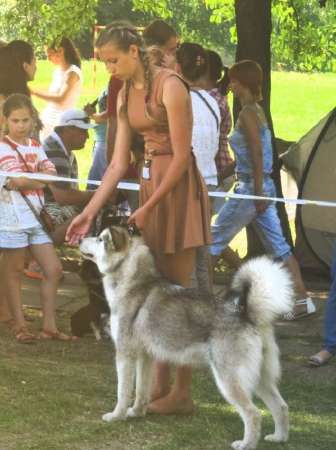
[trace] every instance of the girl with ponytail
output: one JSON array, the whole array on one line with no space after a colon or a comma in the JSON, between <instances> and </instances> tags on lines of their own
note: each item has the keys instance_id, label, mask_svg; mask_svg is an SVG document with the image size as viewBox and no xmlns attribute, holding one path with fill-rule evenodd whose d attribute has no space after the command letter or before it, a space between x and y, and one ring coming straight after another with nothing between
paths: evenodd
<instances>
[{"instance_id":1,"label":"girl with ponytail","mask_svg":"<svg viewBox=\"0 0 336 450\"><path fill-rule=\"evenodd\" d=\"M142 38L133 26L123 23L115 23L108 26L100 35L96 44L101 59L112 76L124 81L124 86L119 94L117 104L118 116L117 133L112 160L98 189L90 202L79 216L74 219L67 231L67 238L70 243L76 244L88 233L94 218L111 196L128 168L132 135L133 131L143 134L145 144L144 161L140 176L140 206L130 217L129 222L134 224L140 229L147 244L152 250L158 267L165 277L178 284L188 287L194 265L195 248L209 243L209 213L207 192L204 182L197 169L191 149L192 117L190 97L186 85L176 73L168 69L151 66ZM194 409L190 393L191 371L189 367L177 367L175 385L170 390L170 370L166 363L156 362L156 378L152 394L152 403L148 406L152 412L167 414L179 412L190 413Z\"/></svg>"},{"instance_id":2,"label":"girl with ponytail","mask_svg":"<svg viewBox=\"0 0 336 450\"><path fill-rule=\"evenodd\" d=\"M32 94L48 102L46 108L41 112L41 117L44 127L40 137L45 138L53 131L54 127L58 125L59 118L64 111L75 107L81 93L82 81L81 63L79 54L72 41L66 37L62 37L61 41L56 41L46 50L49 61L56 66L50 87L48 92L31 89Z\"/></svg>"}]
</instances>

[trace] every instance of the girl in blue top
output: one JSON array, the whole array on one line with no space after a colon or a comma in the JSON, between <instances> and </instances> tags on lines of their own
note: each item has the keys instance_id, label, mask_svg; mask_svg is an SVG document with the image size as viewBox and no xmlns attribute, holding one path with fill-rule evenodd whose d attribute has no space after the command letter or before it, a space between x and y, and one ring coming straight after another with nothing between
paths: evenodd
<instances>
[{"instance_id":1,"label":"girl in blue top","mask_svg":"<svg viewBox=\"0 0 336 450\"><path fill-rule=\"evenodd\" d=\"M263 110L257 102L261 100L262 68L254 61L245 60L235 64L229 69L230 86L231 90L241 103L241 110L233 132L229 141L236 158L236 178L235 193L272 197L276 196L275 186L271 176L273 161L272 141L271 134ZM283 235L280 222L274 202L262 200L229 199L220 210L211 230L212 234L212 243L210 250L214 265L220 257L232 259L232 251L228 246L230 242L238 232L252 222L258 234L268 250L275 258L282 259L292 274L298 298L293 314L288 315L287 319L292 320L314 313L316 309L312 299L308 297L301 275L299 266L290 248Z\"/></svg>"}]
</instances>

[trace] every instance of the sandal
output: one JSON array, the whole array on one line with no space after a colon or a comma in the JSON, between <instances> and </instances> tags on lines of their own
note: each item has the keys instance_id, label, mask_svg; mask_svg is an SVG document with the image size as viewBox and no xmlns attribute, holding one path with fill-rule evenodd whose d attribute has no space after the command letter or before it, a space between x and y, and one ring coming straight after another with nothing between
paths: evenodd
<instances>
[{"instance_id":1,"label":"sandal","mask_svg":"<svg viewBox=\"0 0 336 450\"><path fill-rule=\"evenodd\" d=\"M313 301L310 297L307 297L307 298L295 301L295 305L294 310L282 316L283 320L290 321L292 321L307 317L315 313L316 313L316 307ZM303 310L299 312L295 312L295 307L298 306L306 306L305 310Z\"/></svg>"},{"instance_id":2,"label":"sandal","mask_svg":"<svg viewBox=\"0 0 336 450\"><path fill-rule=\"evenodd\" d=\"M312 356L308 359L308 364L313 367L320 367L326 364L335 356L326 350L322 350L316 354ZM324 354L324 356L321 355Z\"/></svg>"},{"instance_id":3,"label":"sandal","mask_svg":"<svg viewBox=\"0 0 336 450\"><path fill-rule=\"evenodd\" d=\"M15 337L17 342L25 344L32 344L36 342L36 336L30 332L28 330L26 327L22 327L15 331Z\"/></svg>"},{"instance_id":4,"label":"sandal","mask_svg":"<svg viewBox=\"0 0 336 450\"><path fill-rule=\"evenodd\" d=\"M68 335L59 331L53 332L48 330L42 329L38 336L38 339L43 340L49 340L68 341L76 341L80 338L77 336Z\"/></svg>"}]
</instances>

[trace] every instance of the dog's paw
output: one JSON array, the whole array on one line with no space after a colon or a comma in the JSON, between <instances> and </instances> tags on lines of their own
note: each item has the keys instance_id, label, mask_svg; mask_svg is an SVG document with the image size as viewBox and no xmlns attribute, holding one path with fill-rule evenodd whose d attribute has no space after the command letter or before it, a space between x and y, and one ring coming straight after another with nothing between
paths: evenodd
<instances>
[{"instance_id":1,"label":"dog's paw","mask_svg":"<svg viewBox=\"0 0 336 450\"><path fill-rule=\"evenodd\" d=\"M256 448L256 446L252 446L245 442L246 441L240 440L238 440L231 443L231 447L235 450L252 450Z\"/></svg>"},{"instance_id":2,"label":"dog's paw","mask_svg":"<svg viewBox=\"0 0 336 450\"><path fill-rule=\"evenodd\" d=\"M288 438L288 435L284 434L274 433L275 434L266 435L264 438L265 441L272 442L280 443L283 442L287 442Z\"/></svg>"},{"instance_id":3,"label":"dog's paw","mask_svg":"<svg viewBox=\"0 0 336 450\"><path fill-rule=\"evenodd\" d=\"M124 420L126 419L126 414L123 414L117 411L112 411L114 412L110 412L103 415L102 418L103 421L108 422Z\"/></svg>"},{"instance_id":4,"label":"dog's paw","mask_svg":"<svg viewBox=\"0 0 336 450\"><path fill-rule=\"evenodd\" d=\"M146 414L146 407L137 408L131 407L127 409L127 417L144 417Z\"/></svg>"}]
</instances>

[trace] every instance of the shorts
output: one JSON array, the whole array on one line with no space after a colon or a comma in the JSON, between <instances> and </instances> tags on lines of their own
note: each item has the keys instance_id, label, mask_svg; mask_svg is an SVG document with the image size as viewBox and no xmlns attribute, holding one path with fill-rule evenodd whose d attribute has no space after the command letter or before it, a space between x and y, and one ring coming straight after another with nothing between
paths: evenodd
<instances>
[{"instance_id":1,"label":"shorts","mask_svg":"<svg viewBox=\"0 0 336 450\"><path fill-rule=\"evenodd\" d=\"M37 245L49 243L52 243L51 239L40 226L33 227L16 231L0 231L0 248L5 249L11 249L24 248L28 247L32 245Z\"/></svg>"},{"instance_id":2,"label":"shorts","mask_svg":"<svg viewBox=\"0 0 336 450\"><path fill-rule=\"evenodd\" d=\"M214 223L211 227L212 243L210 247L210 251L211 255L216 256L220 255L224 249L228 246L232 239L245 227L250 224L254 224L254 228L273 256L285 261L291 254L291 249L286 240L283 234L275 203L271 202L265 211L261 214L257 214L255 207L254 200L229 198L219 211ZM243 194L254 195L254 183L238 181L233 191L238 194ZM274 197L276 193L274 184L271 178L265 178L263 186L263 190L264 196L270 197Z\"/></svg>"}]
</instances>

